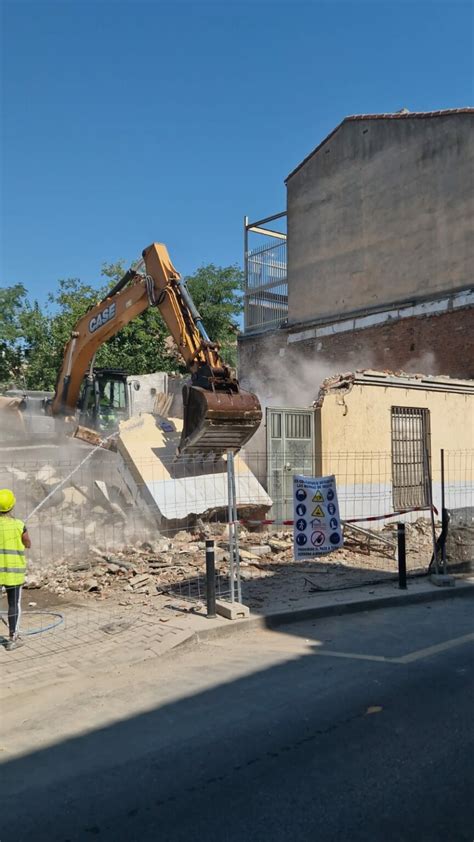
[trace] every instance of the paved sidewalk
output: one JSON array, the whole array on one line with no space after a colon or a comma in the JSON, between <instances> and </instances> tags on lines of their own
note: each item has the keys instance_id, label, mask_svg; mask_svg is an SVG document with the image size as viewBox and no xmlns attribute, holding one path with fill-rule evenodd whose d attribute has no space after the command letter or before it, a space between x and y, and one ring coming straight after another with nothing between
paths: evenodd
<instances>
[{"instance_id":1,"label":"paved sidewalk","mask_svg":"<svg viewBox=\"0 0 474 842\"><path fill-rule=\"evenodd\" d=\"M185 611L177 605L157 610L143 610L139 607L126 611L117 607L104 613L102 607L76 606L60 607L66 621L55 629L25 639L24 648L8 653L0 646L0 668L2 679L0 687L0 699L50 685L56 685L85 675L102 674L150 659L169 655L179 646L231 634L238 630L260 627L274 627L282 623L294 622L311 617L319 617L371 610L380 607L462 597L474 590L474 578L457 580L456 588L438 588L425 579L410 581L408 591L402 591L393 583L315 594L294 604L293 608L252 615L247 620L231 621L221 618L209 620L201 608L201 613Z\"/></svg>"}]
</instances>

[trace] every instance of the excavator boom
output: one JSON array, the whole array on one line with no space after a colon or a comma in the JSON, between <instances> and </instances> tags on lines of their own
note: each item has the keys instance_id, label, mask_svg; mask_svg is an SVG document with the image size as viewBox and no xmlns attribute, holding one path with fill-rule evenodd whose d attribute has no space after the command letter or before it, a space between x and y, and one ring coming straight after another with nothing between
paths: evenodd
<instances>
[{"instance_id":1,"label":"excavator boom","mask_svg":"<svg viewBox=\"0 0 474 842\"><path fill-rule=\"evenodd\" d=\"M171 262L167 249L163 244L154 243L143 251L143 260L138 268L129 270L103 300L78 321L66 346L51 408L52 415L75 415L82 383L99 347L133 319L152 305L158 308L191 374L191 382L183 388L183 431L178 453L218 457L229 450L236 452L251 438L261 422L262 414L258 397L241 389L231 371L220 356L218 344L211 341L185 284Z\"/></svg>"}]
</instances>

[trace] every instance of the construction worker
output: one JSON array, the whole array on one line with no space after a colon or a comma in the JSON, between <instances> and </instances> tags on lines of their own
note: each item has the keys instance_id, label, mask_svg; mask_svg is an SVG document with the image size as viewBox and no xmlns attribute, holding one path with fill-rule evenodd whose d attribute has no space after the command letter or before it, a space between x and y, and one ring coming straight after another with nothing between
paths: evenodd
<instances>
[{"instance_id":1,"label":"construction worker","mask_svg":"<svg viewBox=\"0 0 474 842\"><path fill-rule=\"evenodd\" d=\"M8 616L9 638L5 646L8 652L22 645L18 635L21 612L21 590L25 580L26 568L25 548L31 548L31 542L24 522L12 516L12 512L17 500L10 489L0 489L0 585L6 589L8 604Z\"/></svg>"}]
</instances>

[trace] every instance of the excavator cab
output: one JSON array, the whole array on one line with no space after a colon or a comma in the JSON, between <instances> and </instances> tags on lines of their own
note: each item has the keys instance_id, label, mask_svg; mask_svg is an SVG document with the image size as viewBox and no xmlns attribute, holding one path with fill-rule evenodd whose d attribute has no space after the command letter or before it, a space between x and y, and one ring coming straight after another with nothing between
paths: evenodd
<instances>
[{"instance_id":1,"label":"excavator cab","mask_svg":"<svg viewBox=\"0 0 474 842\"><path fill-rule=\"evenodd\" d=\"M108 434L118 429L119 423L129 417L129 403L127 385L127 373L119 369L104 369L95 369L92 375L87 375L84 380L79 400L79 423L100 433Z\"/></svg>"}]
</instances>

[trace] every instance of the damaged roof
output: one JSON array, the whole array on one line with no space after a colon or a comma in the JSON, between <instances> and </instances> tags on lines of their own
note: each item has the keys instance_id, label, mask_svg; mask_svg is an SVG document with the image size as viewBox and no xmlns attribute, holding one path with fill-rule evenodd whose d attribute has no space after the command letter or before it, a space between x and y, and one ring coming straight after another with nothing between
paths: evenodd
<instances>
[{"instance_id":1,"label":"damaged roof","mask_svg":"<svg viewBox=\"0 0 474 842\"><path fill-rule=\"evenodd\" d=\"M474 395L474 380L453 379L447 376L438 376L401 372L366 370L361 370L353 372L340 373L325 379L321 384L317 398L312 405L316 408L320 408L326 395L333 393L348 393L354 385L375 386L433 391L449 392Z\"/></svg>"},{"instance_id":2,"label":"damaged roof","mask_svg":"<svg viewBox=\"0 0 474 842\"><path fill-rule=\"evenodd\" d=\"M342 126L349 122L373 120L393 120L426 119L456 115L474 115L474 107L462 107L464 108L443 109L434 111L420 112L411 112L406 109L393 113L363 114L346 116L289 174L285 180L285 184L294 175L337 133Z\"/></svg>"}]
</instances>

